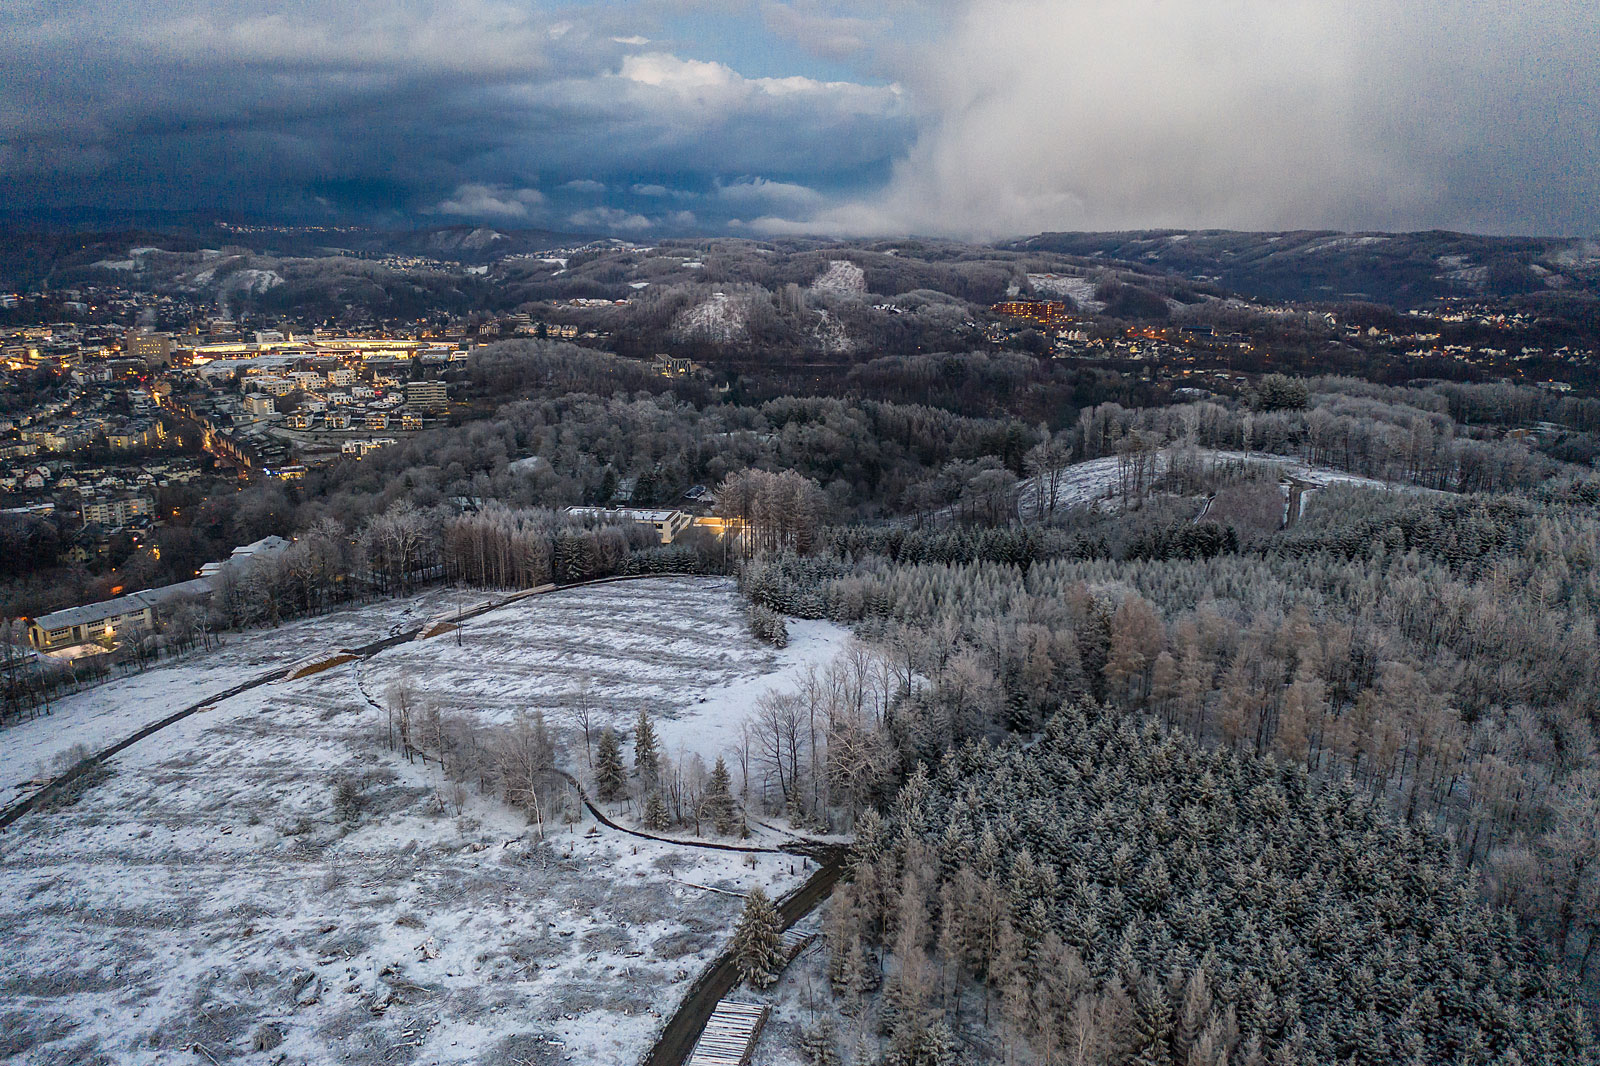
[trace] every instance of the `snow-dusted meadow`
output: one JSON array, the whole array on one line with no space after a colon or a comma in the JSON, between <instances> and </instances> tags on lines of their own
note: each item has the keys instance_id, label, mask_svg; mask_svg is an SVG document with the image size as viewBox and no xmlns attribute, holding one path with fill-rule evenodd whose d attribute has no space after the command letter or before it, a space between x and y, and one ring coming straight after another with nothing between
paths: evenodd
<instances>
[{"instance_id":1,"label":"snow-dusted meadow","mask_svg":"<svg viewBox=\"0 0 1600 1066\"><path fill-rule=\"evenodd\" d=\"M1438 494L1436 490L1380 481L1329 468L1312 466L1296 458L1271 453L1232 451L1199 448L1194 450L1203 463L1244 462L1277 468L1283 478L1292 478L1307 485L1301 507L1309 510L1315 490L1334 484L1343 484L1421 494ZM1093 506L1109 509L1122 505L1118 496L1120 459L1114 455L1061 467L1041 477L1054 479L1057 512ZM1018 485L1018 508L1020 516L1026 520L1038 516L1040 495L1040 478L1028 478ZM1165 473L1171 456L1165 451L1157 457L1157 472ZM1046 485L1044 495L1048 501L1049 490Z\"/></svg>"},{"instance_id":2,"label":"snow-dusted meadow","mask_svg":"<svg viewBox=\"0 0 1600 1066\"><path fill-rule=\"evenodd\" d=\"M1092 314L1102 312L1107 304L1095 298L1096 284L1092 279L1070 275L1048 274L1028 274L1028 280L1034 291L1049 296L1064 296L1070 298L1081 311Z\"/></svg>"},{"instance_id":3,"label":"snow-dusted meadow","mask_svg":"<svg viewBox=\"0 0 1600 1066\"><path fill-rule=\"evenodd\" d=\"M741 603L732 580L682 577L578 587L523 600L469 622L457 640L454 633L388 650L361 668L363 683L375 697L403 678L447 714L468 713L487 723L509 723L518 710L543 712L550 727L570 745L583 743L573 711L573 700L586 680L594 708L594 732L606 724L626 730L642 706L656 719L657 733L667 754L697 753L710 765L722 753L733 767L741 726L764 691L792 687L808 665L824 665L845 648L849 632L828 622L789 620L789 646L780 650L755 642L748 633Z\"/></svg>"},{"instance_id":4,"label":"snow-dusted meadow","mask_svg":"<svg viewBox=\"0 0 1600 1066\"><path fill-rule=\"evenodd\" d=\"M222 647L195 651L145 671L103 683L56 701L46 715L0 730L0 806L26 793L23 784L49 775L78 745L96 751L137 732L140 728L218 692L304 658L331 655L341 647L362 645L421 623L456 605L461 595L449 589L436 589L410 598L380 601L286 624L276 628L222 634Z\"/></svg>"},{"instance_id":5,"label":"snow-dusted meadow","mask_svg":"<svg viewBox=\"0 0 1600 1066\"><path fill-rule=\"evenodd\" d=\"M638 839L582 820L554 825L543 843L519 813L476 794L446 803L436 767L406 761L383 746L381 718L357 689L357 668L348 664L307 678L256 688L173 725L112 760L105 778L0 832L0 1059L33 1064L219 1062L357 1063L636 1062L699 971L727 939L749 886L781 895L806 876L806 863L788 855L718 852ZM629 718L645 700L659 716L665 746L714 753L756 696L844 642L842 630L796 625L784 652L759 647L745 633L733 588L725 580L665 579L568 590L519 602L471 621L465 631L388 649L359 668L368 690L403 674L458 712L504 721L519 707L544 707L553 719L572 678L587 675L608 713ZM289 660L386 635L387 622L376 632L305 633L271 662L264 637L212 661L213 684L191 676L200 661L149 672L121 694L125 713L54 719L118 737L169 710ZM359 814L345 821L333 805L337 778L359 781ZM436 616L451 603L448 591L410 601L412 623ZM178 695L153 684L162 674Z\"/></svg>"}]
</instances>

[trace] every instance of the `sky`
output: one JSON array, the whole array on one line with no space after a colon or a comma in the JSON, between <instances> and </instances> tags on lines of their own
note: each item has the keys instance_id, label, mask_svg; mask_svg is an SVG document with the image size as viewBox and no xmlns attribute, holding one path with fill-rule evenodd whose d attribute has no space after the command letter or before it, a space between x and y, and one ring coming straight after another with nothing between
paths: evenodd
<instances>
[{"instance_id":1,"label":"sky","mask_svg":"<svg viewBox=\"0 0 1600 1066\"><path fill-rule=\"evenodd\" d=\"M1452 230L1558 236L1600 233L1600 20L1587 0L767 0L5 0L0 5L0 213L64 221L153 212L237 221L406 226L473 224L645 237L681 234L1009 237L1045 231L1162 228Z\"/></svg>"}]
</instances>

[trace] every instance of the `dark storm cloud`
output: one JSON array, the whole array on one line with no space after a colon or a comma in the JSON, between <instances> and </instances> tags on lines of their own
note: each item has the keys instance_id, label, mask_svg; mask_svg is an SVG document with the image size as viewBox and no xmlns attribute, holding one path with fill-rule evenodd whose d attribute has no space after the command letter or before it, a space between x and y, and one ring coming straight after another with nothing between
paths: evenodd
<instances>
[{"instance_id":1,"label":"dark storm cloud","mask_svg":"<svg viewBox=\"0 0 1600 1066\"><path fill-rule=\"evenodd\" d=\"M1459 0L1451 5L1405 0L681 0L575 3L552 0L346 0L339 4L228 0L9 0L0 6L0 176L10 210L110 207L417 222L467 219L638 232L706 227L779 232L1012 234L1048 229L1162 226L1421 228L1562 233L1600 232L1600 20L1577 0Z\"/></svg>"},{"instance_id":2,"label":"dark storm cloud","mask_svg":"<svg viewBox=\"0 0 1600 1066\"><path fill-rule=\"evenodd\" d=\"M591 182L621 189L659 183L659 174L708 192L729 176L768 175L848 188L882 177L911 134L903 103L894 89L804 78L747 78L719 63L689 61L651 47L614 6L587 8L448 2L273 5L159 2L138 8L102 2L24 3L0 8L0 176L10 185L9 207L136 206L267 214L470 217L562 226L565 195ZM625 214L609 216L637 230L635 217Z\"/></svg>"}]
</instances>

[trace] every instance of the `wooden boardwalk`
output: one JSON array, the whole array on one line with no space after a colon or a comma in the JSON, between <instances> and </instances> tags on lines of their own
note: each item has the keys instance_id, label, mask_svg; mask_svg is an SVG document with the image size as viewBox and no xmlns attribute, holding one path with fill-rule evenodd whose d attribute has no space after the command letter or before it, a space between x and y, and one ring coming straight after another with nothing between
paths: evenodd
<instances>
[{"instance_id":1,"label":"wooden boardwalk","mask_svg":"<svg viewBox=\"0 0 1600 1066\"><path fill-rule=\"evenodd\" d=\"M729 1000L723 1000L717 1005L705 1027L688 1061L686 1066L748 1066L750 1058L769 1010L768 1005Z\"/></svg>"}]
</instances>

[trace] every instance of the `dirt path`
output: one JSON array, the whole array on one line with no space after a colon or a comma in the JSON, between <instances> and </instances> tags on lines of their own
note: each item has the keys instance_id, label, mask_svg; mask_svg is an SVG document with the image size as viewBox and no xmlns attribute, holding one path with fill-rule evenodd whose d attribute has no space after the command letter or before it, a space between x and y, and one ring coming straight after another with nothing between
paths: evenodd
<instances>
[{"instance_id":1,"label":"dirt path","mask_svg":"<svg viewBox=\"0 0 1600 1066\"><path fill-rule=\"evenodd\" d=\"M1289 489L1283 528L1287 529L1293 527L1300 519L1303 509L1303 498L1306 491L1314 489L1315 485L1311 483L1291 476L1288 480Z\"/></svg>"},{"instance_id":2,"label":"dirt path","mask_svg":"<svg viewBox=\"0 0 1600 1066\"><path fill-rule=\"evenodd\" d=\"M848 847L801 837L776 848L679 839L634 830L614 822L592 802L575 776L556 770L577 792L580 800L598 822L623 834L685 847L748 853L788 853L818 861L819 869L800 886L777 903L786 931L828 898L844 872ZM737 967L731 953L724 953L697 979L643 1061L644 1066L683 1066L714 1008L738 983ZM125 739L82 760L37 791L0 811L0 830L11 825L53 795L94 771L105 761L181 720L244 692L287 678L301 664L291 664L268 672L214 694L145 727ZM451 623L462 623L526 598L586 585L683 575L633 575L523 591L487 602L446 619ZM381 652L418 639L431 623L400 631L360 647L337 649L342 654L353 656L356 666ZM374 701L362 688L362 696L370 703Z\"/></svg>"},{"instance_id":3,"label":"dirt path","mask_svg":"<svg viewBox=\"0 0 1600 1066\"><path fill-rule=\"evenodd\" d=\"M728 952L719 957L695 982L651 1049L642 1060L642 1066L683 1066L716 1006L738 983L737 967L732 954ZM794 925L830 896L843 874L847 848L830 845L832 853L805 883L778 902L778 909L786 930Z\"/></svg>"}]
</instances>

